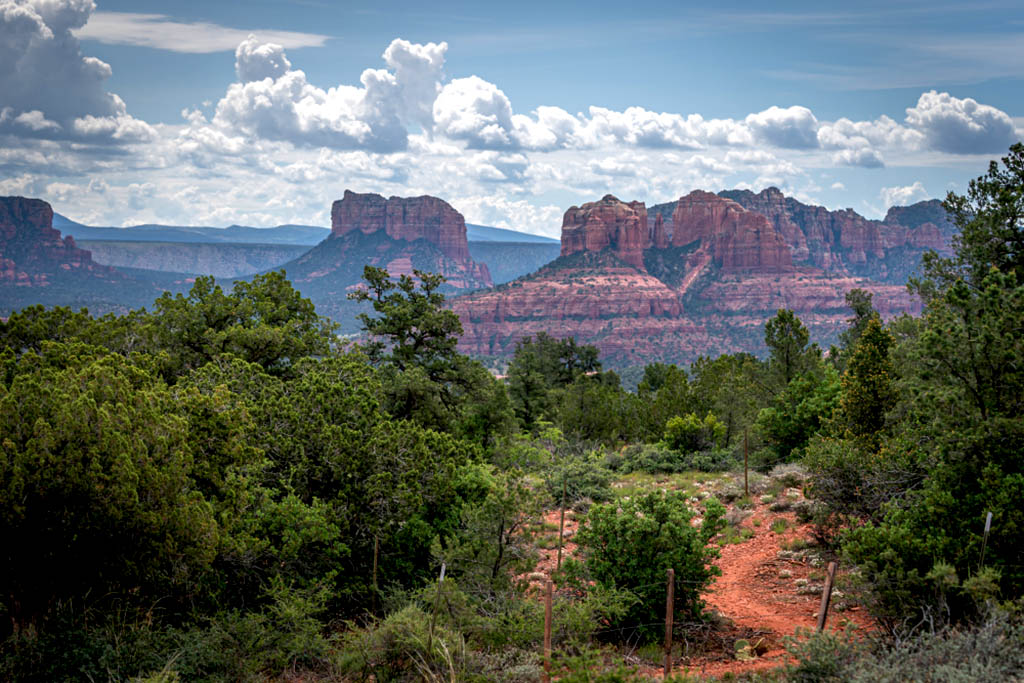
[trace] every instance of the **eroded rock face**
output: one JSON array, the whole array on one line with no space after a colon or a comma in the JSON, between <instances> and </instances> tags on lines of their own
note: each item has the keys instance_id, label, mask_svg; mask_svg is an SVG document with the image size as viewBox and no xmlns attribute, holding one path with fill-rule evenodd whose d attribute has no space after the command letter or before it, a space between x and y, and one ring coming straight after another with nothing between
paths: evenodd
<instances>
[{"instance_id":1,"label":"eroded rock face","mask_svg":"<svg viewBox=\"0 0 1024 683\"><path fill-rule=\"evenodd\" d=\"M720 196L733 200L748 210L765 215L790 246L793 263L811 265L834 273L857 275L878 278L895 284L904 282L908 272L913 270L925 248L947 253L953 229L938 201L932 200L911 206L892 208L884 221L869 220L851 209L831 211L824 207L804 204L791 197L785 197L777 188L771 187L756 194L746 190L724 191Z\"/></svg>"},{"instance_id":2,"label":"eroded rock face","mask_svg":"<svg viewBox=\"0 0 1024 683\"><path fill-rule=\"evenodd\" d=\"M394 197L387 199L377 194L360 194L346 190L343 199L334 202L332 209L332 234L340 236L355 230L368 234L383 230L391 239L411 241L424 239L438 246L446 256L456 261L470 261L464 217L446 202L436 197L426 196L408 198Z\"/></svg>"},{"instance_id":3,"label":"eroded rock face","mask_svg":"<svg viewBox=\"0 0 1024 683\"><path fill-rule=\"evenodd\" d=\"M712 245L712 251L715 263L727 270L746 270L762 272L772 272L786 270L792 266L792 259L789 248L781 235L771 223L763 216L745 209L737 203L710 193L697 190L678 200L672 215L673 231L672 246L680 247L699 242Z\"/></svg>"},{"instance_id":4,"label":"eroded rock face","mask_svg":"<svg viewBox=\"0 0 1024 683\"><path fill-rule=\"evenodd\" d=\"M117 279L118 273L112 268L95 263L92 259L90 252L77 247L72 237L62 237L60 232L52 227L53 211L49 204L43 200L20 197L0 197L0 282L29 286L47 286L56 275L68 273L89 273L105 279Z\"/></svg>"},{"instance_id":5,"label":"eroded rock face","mask_svg":"<svg viewBox=\"0 0 1024 683\"><path fill-rule=\"evenodd\" d=\"M890 243L923 244L936 236L930 223L911 228L868 221L853 212L830 212L820 207L794 206L777 191L755 195L773 217L749 210L734 200L697 190L673 203L652 207L653 225L645 226L648 214L640 202L624 203L611 196L567 210L563 223L561 257L537 272L496 289L457 297L451 304L465 327L459 349L471 354L512 355L517 341L541 331L597 346L608 365L633 365L659 361L690 363L699 356L744 351L763 354L763 325L781 308L793 309L808 327L814 340L827 344L847 327L850 314L844 295L854 287L872 291L876 308L886 317L921 310L902 285L884 283L846 272L844 263L877 260ZM794 264L795 254L813 257L836 269ZM637 244L645 244L644 264L636 264Z\"/></svg>"},{"instance_id":6,"label":"eroded rock face","mask_svg":"<svg viewBox=\"0 0 1024 683\"><path fill-rule=\"evenodd\" d=\"M579 207L573 206L563 216L561 256L567 256L580 252L599 252L609 248L623 261L639 268L643 269L643 252L650 244L646 208L643 202L623 202L612 195L607 195L599 201L587 203Z\"/></svg>"}]
</instances>

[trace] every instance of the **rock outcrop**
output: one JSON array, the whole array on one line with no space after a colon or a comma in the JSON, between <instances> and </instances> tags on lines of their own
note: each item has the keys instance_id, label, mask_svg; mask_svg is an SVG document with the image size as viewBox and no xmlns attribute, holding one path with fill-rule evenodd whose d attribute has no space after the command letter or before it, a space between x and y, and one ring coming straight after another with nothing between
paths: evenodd
<instances>
[{"instance_id":1,"label":"rock outcrop","mask_svg":"<svg viewBox=\"0 0 1024 683\"><path fill-rule=\"evenodd\" d=\"M89 251L78 248L72 237L62 237L60 232L52 227L53 211L49 204L43 200L20 197L0 197L0 282L22 286L47 286L58 276L74 273L87 274L97 279L115 281L121 278L114 269L94 262Z\"/></svg>"},{"instance_id":2,"label":"rock outcrop","mask_svg":"<svg viewBox=\"0 0 1024 683\"><path fill-rule=\"evenodd\" d=\"M911 227L866 220L851 210L834 212L801 204L772 189L758 194L693 192L672 203L653 206L649 214L642 202L625 203L612 196L568 210L564 215L560 257L537 272L494 289L460 296L450 304L463 322L462 351L482 355L510 355L519 340L542 331L597 346L608 365L619 366L662 361L688 363L700 356L740 351L763 353L763 325L780 308L791 308L801 317L816 341L828 344L846 327L850 312L845 303L846 292L857 287L873 292L875 307L886 317L921 308L902 286L864 277L863 272L893 272L904 253L934 242L937 232L930 222ZM729 198L735 194L746 200L750 207Z\"/></svg>"},{"instance_id":3,"label":"rock outcrop","mask_svg":"<svg viewBox=\"0 0 1024 683\"><path fill-rule=\"evenodd\" d=\"M581 252L598 252L609 249L624 262L643 269L643 253L650 245L646 208L643 202L624 202L609 194L603 197L600 201L587 203L579 207L573 206L563 216L561 256L567 256Z\"/></svg>"},{"instance_id":4,"label":"rock outcrop","mask_svg":"<svg viewBox=\"0 0 1024 683\"><path fill-rule=\"evenodd\" d=\"M902 284L918 264L922 253L928 249L947 251L953 230L938 202L934 200L891 210L884 221L870 220L850 209L831 211L824 207L804 204L791 197L786 197L777 188L771 187L756 194L747 190L722 191L719 196L733 200L748 210L765 216L789 245L793 263L799 265L811 265L833 273L869 277L895 284Z\"/></svg>"},{"instance_id":5,"label":"rock outcrop","mask_svg":"<svg viewBox=\"0 0 1024 683\"><path fill-rule=\"evenodd\" d=\"M464 217L444 200L428 196L409 198L392 197L388 199L376 194L362 194L346 191L343 199L334 202L332 208L332 231L328 238L301 256L281 266L298 289L312 300L319 312L336 320L344 333L357 332L361 326L356 316L361 312L373 312L346 298L348 294L362 286L363 266L370 265L385 269L393 276L413 275L415 270L442 274L447 279L442 290L449 296L462 292L493 286L486 264L473 261L470 257Z\"/></svg>"},{"instance_id":6,"label":"rock outcrop","mask_svg":"<svg viewBox=\"0 0 1024 683\"><path fill-rule=\"evenodd\" d=\"M410 198L394 197L387 199L377 194L361 194L346 190L343 199L334 202L332 209L332 234L342 236L354 230L367 234L382 231L395 240L413 241L423 239L438 246L443 254L454 261L471 262L466 234L466 225L463 216L446 202L436 197L424 196Z\"/></svg>"},{"instance_id":7,"label":"rock outcrop","mask_svg":"<svg viewBox=\"0 0 1024 683\"><path fill-rule=\"evenodd\" d=\"M792 258L787 244L772 224L763 216L745 209L737 203L710 193L697 190L678 200L672 215L674 230L672 245L680 248L695 242L710 244L715 263L726 270L744 270L762 272L784 271L792 267Z\"/></svg>"}]
</instances>

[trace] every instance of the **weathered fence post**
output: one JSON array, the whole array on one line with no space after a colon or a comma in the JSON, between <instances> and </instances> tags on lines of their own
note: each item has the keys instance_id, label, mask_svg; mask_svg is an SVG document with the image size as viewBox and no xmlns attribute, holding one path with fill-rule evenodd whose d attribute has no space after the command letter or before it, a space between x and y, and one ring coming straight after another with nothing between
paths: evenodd
<instances>
[{"instance_id":1,"label":"weathered fence post","mask_svg":"<svg viewBox=\"0 0 1024 683\"><path fill-rule=\"evenodd\" d=\"M823 590L818 616L817 631L821 632L825 625L829 608L835 572L837 566L835 562L830 562L828 566L825 584Z\"/></svg>"},{"instance_id":2,"label":"weathered fence post","mask_svg":"<svg viewBox=\"0 0 1024 683\"><path fill-rule=\"evenodd\" d=\"M550 674L552 647L551 645L552 629L552 605L553 585L550 580L546 583L545 600L545 610L544 641L543 645L544 651L544 672L543 679L544 683L550 683Z\"/></svg>"},{"instance_id":3,"label":"weathered fence post","mask_svg":"<svg viewBox=\"0 0 1024 683\"><path fill-rule=\"evenodd\" d=\"M665 641L664 645L665 649L664 672L665 678L671 674L672 666L672 641L674 622L674 590L675 576L674 569L671 568L667 570L667 591L665 621Z\"/></svg>"}]
</instances>

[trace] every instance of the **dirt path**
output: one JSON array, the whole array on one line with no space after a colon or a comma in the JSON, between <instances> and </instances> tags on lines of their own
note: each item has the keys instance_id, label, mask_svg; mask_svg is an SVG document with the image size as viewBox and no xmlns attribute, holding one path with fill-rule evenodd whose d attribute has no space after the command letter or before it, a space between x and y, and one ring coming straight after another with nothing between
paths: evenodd
<instances>
[{"instance_id":1,"label":"dirt path","mask_svg":"<svg viewBox=\"0 0 1024 683\"><path fill-rule=\"evenodd\" d=\"M752 514L739 525L743 529L748 529L753 535L749 540L724 546L716 565L723 571L704 597L709 607L728 619L739 629L752 629L767 649L759 657L745 661L690 661L690 671L716 676L775 668L788 662L784 639L795 634L798 629L812 629L816 627L825 570L814 557L791 556L783 551L811 538L811 525L799 525L793 512L771 512L768 505L757 503L752 509ZM852 607L847 611L830 611L826 629L842 628L851 621L860 628L870 628L869 620L858 608ZM833 605L842 603L834 598Z\"/></svg>"},{"instance_id":2,"label":"dirt path","mask_svg":"<svg viewBox=\"0 0 1024 683\"><path fill-rule=\"evenodd\" d=\"M719 559L715 563L722 571L704 597L709 609L726 619L725 630L718 634L721 641L730 644L740 637L760 647L756 657L741 660L727 647L713 654L695 657L679 662L677 670L712 677L771 669L784 665L789 658L784 646L786 637L794 635L797 629L813 629L816 625L825 569L814 555L780 551L798 547L811 538L811 526L798 524L794 512L772 512L768 504L756 502L737 528L746 532L751 538L722 546ZM849 620L862 629L870 629L870 621L856 606L848 610L830 612L827 629L843 628ZM530 579L539 588L554 569L557 551L553 548L540 551L541 559ZM572 541L579 524L571 511L566 518L566 544L562 558L572 555L577 549ZM547 513L544 520L548 529L557 529L559 512L555 510ZM661 676L661 667L640 666L641 673L653 677ZM834 598L833 605L841 605L841 600Z\"/></svg>"}]
</instances>

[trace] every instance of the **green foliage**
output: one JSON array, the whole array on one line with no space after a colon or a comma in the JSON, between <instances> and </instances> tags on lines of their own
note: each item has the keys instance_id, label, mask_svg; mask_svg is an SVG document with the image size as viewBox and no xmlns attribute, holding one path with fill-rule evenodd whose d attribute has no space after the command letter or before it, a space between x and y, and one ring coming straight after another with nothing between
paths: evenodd
<instances>
[{"instance_id":1,"label":"green foliage","mask_svg":"<svg viewBox=\"0 0 1024 683\"><path fill-rule=\"evenodd\" d=\"M971 286L979 286L993 267L1006 275L1014 274L1018 283L1024 282L1024 144L1018 142L1010 147L1008 155L999 162L991 161L987 174L969 182L967 195L948 194L943 206L959 229L953 243L955 256L944 260L934 253L926 255L924 263L926 279L912 283L929 300L960 280Z\"/></svg>"},{"instance_id":2,"label":"green foliage","mask_svg":"<svg viewBox=\"0 0 1024 683\"><path fill-rule=\"evenodd\" d=\"M375 363L385 359L384 351L388 350L387 361L402 370L412 367L424 368L431 380L436 380L446 373L456 353L457 338L462 332L461 322L454 313L443 308L444 295L437 290L444 281L443 276L414 270L414 277L403 275L395 282L384 269L366 266L363 275L369 289L361 289L349 295L349 299L371 302L379 318L373 318L364 313L359 316L366 332L378 339L366 346L367 354Z\"/></svg>"},{"instance_id":3,"label":"green foliage","mask_svg":"<svg viewBox=\"0 0 1024 683\"><path fill-rule=\"evenodd\" d=\"M787 667L786 680L803 682L868 683L879 681L933 681L937 683L960 683L964 681L1003 681L1017 678L1024 667L1024 631L1019 622L1002 613L996 612L986 616L980 624L969 628L928 631L893 642L871 642L851 631L826 631L814 634L804 633L802 640L793 640L788 647L796 662Z\"/></svg>"},{"instance_id":4,"label":"green foliage","mask_svg":"<svg viewBox=\"0 0 1024 683\"><path fill-rule=\"evenodd\" d=\"M677 416L670 418L666 424L663 439L669 447L684 453L709 450L723 446L726 429L725 425L709 412L702 421L694 412L684 416Z\"/></svg>"},{"instance_id":5,"label":"green foliage","mask_svg":"<svg viewBox=\"0 0 1024 683\"><path fill-rule=\"evenodd\" d=\"M839 334L840 347L836 351L835 357L830 359L840 371L845 370L850 355L860 339L870 321L879 317L872 304L873 294L868 291L858 288L846 292L845 299L847 306L853 310L854 316L848 320L849 327Z\"/></svg>"},{"instance_id":6,"label":"green foliage","mask_svg":"<svg viewBox=\"0 0 1024 683\"><path fill-rule=\"evenodd\" d=\"M792 310L780 308L775 317L769 320L765 326L765 344L769 351L769 376L771 384L778 390L784 389L799 375L813 370L820 358L820 352L816 345L808 346L809 334L806 328Z\"/></svg>"},{"instance_id":7,"label":"green foliage","mask_svg":"<svg viewBox=\"0 0 1024 683\"><path fill-rule=\"evenodd\" d=\"M333 343L334 325L317 315L311 302L294 289L280 271L255 276L251 282L237 282L231 294L225 294L212 277L198 277L188 295L165 293L154 302L154 312L145 318L146 324L140 331L146 348L154 352L166 351L168 355L165 376L171 379L203 365L225 352L259 365L272 376L286 374L294 362L302 357L326 355Z\"/></svg>"},{"instance_id":8,"label":"green foliage","mask_svg":"<svg viewBox=\"0 0 1024 683\"><path fill-rule=\"evenodd\" d=\"M452 577L458 580L461 586L478 597L486 596L492 599L515 588L519 577L532 570L536 560L526 528L542 517L542 498L528 486L521 475L496 473L490 467L478 467L462 475L475 478L473 487L486 486L486 494L463 507L458 531L447 541L447 548L437 550L447 561Z\"/></svg>"},{"instance_id":9,"label":"green foliage","mask_svg":"<svg viewBox=\"0 0 1024 683\"><path fill-rule=\"evenodd\" d=\"M4 530L3 583L11 618L17 630L39 623L57 601L118 591L131 585L141 601L170 594L185 598L195 587L196 575L213 560L220 534L211 507L194 486L194 455L187 436L187 422L176 415L176 403L165 385L119 355L97 357L93 349L42 342L42 355L27 353L20 360L10 387L0 387L0 522ZM54 367L45 358L58 356L62 363Z\"/></svg>"},{"instance_id":10,"label":"green foliage","mask_svg":"<svg viewBox=\"0 0 1024 683\"><path fill-rule=\"evenodd\" d=\"M508 370L508 380L509 392L516 415L523 427L531 431L541 419L551 417L558 402L551 390L568 386L582 375L600 371L601 365L597 359L597 348L592 346L578 346L574 338L556 339L543 332L533 337L527 337L516 344L516 349Z\"/></svg>"},{"instance_id":11,"label":"green foliage","mask_svg":"<svg viewBox=\"0 0 1024 683\"><path fill-rule=\"evenodd\" d=\"M638 600L623 617L613 622L612 627L634 629L639 638L646 641L655 639L661 631L656 625L664 614L664 589L667 569L672 568L676 571L675 611L684 619L700 619L703 607L700 595L719 571L712 563L718 552L707 544L724 526L724 507L713 498L705 504L705 516L699 529L689 524L694 515L687 505L685 495L677 492L664 493L659 491L610 504L593 506L575 538L583 551L586 575L603 587L631 591Z\"/></svg>"},{"instance_id":12,"label":"green foliage","mask_svg":"<svg viewBox=\"0 0 1024 683\"><path fill-rule=\"evenodd\" d=\"M789 461L799 458L808 442L832 416L840 401L840 380L838 374L830 365L821 366L820 372L809 372L797 376L758 414L757 425L771 451L771 464L782 461Z\"/></svg>"},{"instance_id":13,"label":"green foliage","mask_svg":"<svg viewBox=\"0 0 1024 683\"><path fill-rule=\"evenodd\" d=\"M894 408L898 397L895 382L894 366L890 356L893 338L882 326L878 318L874 317L867 321L849 360L847 369L842 376L842 392L839 409L840 421L847 432L855 438L863 439L869 448L875 447L886 424L887 413Z\"/></svg>"},{"instance_id":14,"label":"green foliage","mask_svg":"<svg viewBox=\"0 0 1024 683\"><path fill-rule=\"evenodd\" d=\"M951 194L945 203L961 231L953 259L927 258L924 280L913 283L927 303L924 320L904 335L901 349L893 355L904 374L898 381L901 401L894 410L901 418L877 457L905 453L921 476L895 495L869 523L853 527L842 540L845 554L860 566L875 611L893 630L926 619L962 621L978 614L979 602L987 598L1011 599L1020 596L1024 515L1017 501L1024 491L1024 356L1024 288L1020 283L1021 196L1024 191L1024 146L1014 145L1001 170L994 161L987 175L971 183L967 198ZM892 395L882 391L880 399L866 400L870 390L861 392L861 405L877 417ZM984 520L988 511L993 514L993 531L986 549L985 570L980 567ZM880 366L882 353L875 351L867 367Z\"/></svg>"},{"instance_id":15,"label":"green foliage","mask_svg":"<svg viewBox=\"0 0 1024 683\"><path fill-rule=\"evenodd\" d=\"M565 389L558 407L557 421L563 432L575 439L613 445L643 436L642 420L643 406L638 396L625 391L616 384L607 384L594 377L581 377Z\"/></svg>"},{"instance_id":16,"label":"green foliage","mask_svg":"<svg viewBox=\"0 0 1024 683\"><path fill-rule=\"evenodd\" d=\"M750 354L741 353L723 356L713 359L701 357L690 367L693 380L691 384L692 406L690 412L701 413L712 412L725 426L725 445L731 444L755 422L759 410L765 406L770 396L766 365ZM680 409L679 415L683 413L684 403L679 403Z\"/></svg>"}]
</instances>

